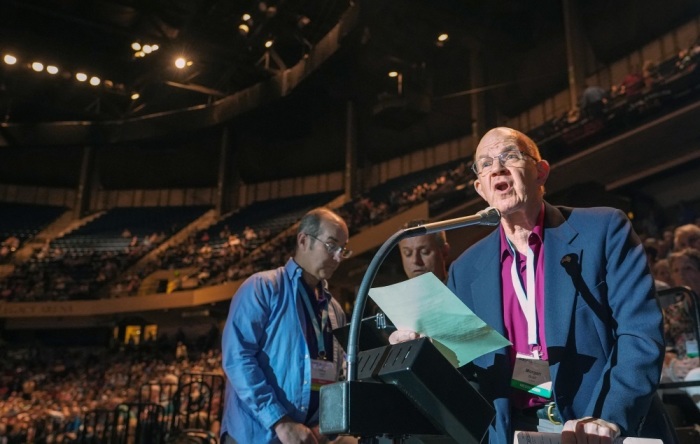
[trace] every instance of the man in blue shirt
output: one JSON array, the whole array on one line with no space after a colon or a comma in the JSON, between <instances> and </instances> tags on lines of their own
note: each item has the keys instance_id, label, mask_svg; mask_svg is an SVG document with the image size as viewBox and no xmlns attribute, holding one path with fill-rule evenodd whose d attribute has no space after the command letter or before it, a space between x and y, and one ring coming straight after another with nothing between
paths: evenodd
<instances>
[{"instance_id":1,"label":"man in blue shirt","mask_svg":"<svg viewBox=\"0 0 700 444\"><path fill-rule=\"evenodd\" d=\"M340 346L332 337L331 330L347 324L344 312L328 291L327 282L343 259L353 254L346 247L349 236L347 225L337 214L323 207L307 213L301 220L296 237L296 252L284 267L257 273L247 279L233 297L222 338L223 368L227 377L226 396L222 429L223 443L321 443L327 441L318 431L319 390L322 385L338 380L343 362Z\"/></svg>"}]
</instances>

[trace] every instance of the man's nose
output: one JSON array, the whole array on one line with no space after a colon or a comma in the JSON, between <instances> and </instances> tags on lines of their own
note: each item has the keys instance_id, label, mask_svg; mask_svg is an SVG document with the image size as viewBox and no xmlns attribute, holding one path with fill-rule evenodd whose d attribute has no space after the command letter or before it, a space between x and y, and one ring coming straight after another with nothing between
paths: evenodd
<instances>
[{"instance_id":1,"label":"man's nose","mask_svg":"<svg viewBox=\"0 0 700 444\"><path fill-rule=\"evenodd\" d=\"M494 162L492 167L491 170L491 174L499 173L500 172L507 169L505 165L505 161L504 161L499 158L494 158Z\"/></svg>"}]
</instances>

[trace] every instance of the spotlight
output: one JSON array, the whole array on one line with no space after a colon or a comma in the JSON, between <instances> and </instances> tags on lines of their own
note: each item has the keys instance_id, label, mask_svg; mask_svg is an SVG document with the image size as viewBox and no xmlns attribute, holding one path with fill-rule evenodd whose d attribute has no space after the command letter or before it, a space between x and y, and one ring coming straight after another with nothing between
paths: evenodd
<instances>
[{"instance_id":1,"label":"spotlight","mask_svg":"<svg viewBox=\"0 0 700 444\"><path fill-rule=\"evenodd\" d=\"M52 65L48 65L46 68L46 71L50 74L54 75L58 73L58 71L59 71L57 67Z\"/></svg>"},{"instance_id":2,"label":"spotlight","mask_svg":"<svg viewBox=\"0 0 700 444\"><path fill-rule=\"evenodd\" d=\"M138 42L134 42L131 44L131 48L135 51L140 51L142 48L140 43Z\"/></svg>"},{"instance_id":3,"label":"spotlight","mask_svg":"<svg viewBox=\"0 0 700 444\"><path fill-rule=\"evenodd\" d=\"M9 65L13 65L17 63L17 58L12 55L8 54L6 54L3 58L4 62Z\"/></svg>"},{"instance_id":4,"label":"spotlight","mask_svg":"<svg viewBox=\"0 0 700 444\"><path fill-rule=\"evenodd\" d=\"M91 76L89 83L93 86L97 86L101 83L101 79L97 77L93 76L92 78Z\"/></svg>"},{"instance_id":5,"label":"spotlight","mask_svg":"<svg viewBox=\"0 0 700 444\"><path fill-rule=\"evenodd\" d=\"M390 78L394 78L399 76L399 73L396 71L390 71L388 74L388 75Z\"/></svg>"},{"instance_id":6,"label":"spotlight","mask_svg":"<svg viewBox=\"0 0 700 444\"><path fill-rule=\"evenodd\" d=\"M445 42L449 40L449 36L447 33L443 33L439 35L437 39L440 42Z\"/></svg>"},{"instance_id":7,"label":"spotlight","mask_svg":"<svg viewBox=\"0 0 700 444\"><path fill-rule=\"evenodd\" d=\"M81 82L85 82L87 80L87 76L85 73L77 72L75 76L77 80Z\"/></svg>"},{"instance_id":8,"label":"spotlight","mask_svg":"<svg viewBox=\"0 0 700 444\"><path fill-rule=\"evenodd\" d=\"M266 41L264 45L267 48L271 48L273 46L274 42L274 40L270 39Z\"/></svg>"},{"instance_id":9,"label":"spotlight","mask_svg":"<svg viewBox=\"0 0 700 444\"><path fill-rule=\"evenodd\" d=\"M180 57L176 59L174 63L177 69L184 69L187 64L187 60L181 57Z\"/></svg>"},{"instance_id":10,"label":"spotlight","mask_svg":"<svg viewBox=\"0 0 700 444\"><path fill-rule=\"evenodd\" d=\"M245 21L249 21L251 19L251 15L247 13L245 13L244 15L243 13L242 20Z\"/></svg>"},{"instance_id":11,"label":"spotlight","mask_svg":"<svg viewBox=\"0 0 700 444\"><path fill-rule=\"evenodd\" d=\"M42 63L38 62L33 62L31 65L32 69L37 72L40 72L44 70L44 66Z\"/></svg>"},{"instance_id":12,"label":"spotlight","mask_svg":"<svg viewBox=\"0 0 700 444\"><path fill-rule=\"evenodd\" d=\"M146 54L150 54L152 51L152 47L149 45L144 45L142 48L143 52Z\"/></svg>"},{"instance_id":13,"label":"spotlight","mask_svg":"<svg viewBox=\"0 0 700 444\"><path fill-rule=\"evenodd\" d=\"M243 36L247 36L250 31L250 29L248 25L244 23L243 23L238 26L239 33Z\"/></svg>"},{"instance_id":14,"label":"spotlight","mask_svg":"<svg viewBox=\"0 0 700 444\"><path fill-rule=\"evenodd\" d=\"M130 98L135 101L136 100L140 98L140 94L136 92L135 92L131 94Z\"/></svg>"}]
</instances>

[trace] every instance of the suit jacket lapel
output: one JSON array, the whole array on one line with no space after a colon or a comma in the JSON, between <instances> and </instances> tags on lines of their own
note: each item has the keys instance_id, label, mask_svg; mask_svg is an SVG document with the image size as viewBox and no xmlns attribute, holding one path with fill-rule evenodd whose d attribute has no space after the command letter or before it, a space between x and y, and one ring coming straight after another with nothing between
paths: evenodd
<instances>
[{"instance_id":1,"label":"suit jacket lapel","mask_svg":"<svg viewBox=\"0 0 700 444\"><path fill-rule=\"evenodd\" d=\"M483 321L501 334L505 336L503 317L503 307L500 280L500 259L499 254L492 254L493 251L500 252L500 239L499 230L497 229L487 237L483 250L490 253L473 265L476 271L474 280L471 284L471 288L473 297L474 311ZM498 353L504 353L505 349L501 349Z\"/></svg>"},{"instance_id":2,"label":"suit jacket lapel","mask_svg":"<svg viewBox=\"0 0 700 444\"><path fill-rule=\"evenodd\" d=\"M545 320L547 345L548 349L565 347L573 315L576 290L571 279L562 267L562 262L571 254L581 255L581 247L576 245L575 240L578 234L565 219L561 211L549 204L545 204L545 230L544 241L545 249ZM561 314L570 314L565 316Z\"/></svg>"}]
</instances>

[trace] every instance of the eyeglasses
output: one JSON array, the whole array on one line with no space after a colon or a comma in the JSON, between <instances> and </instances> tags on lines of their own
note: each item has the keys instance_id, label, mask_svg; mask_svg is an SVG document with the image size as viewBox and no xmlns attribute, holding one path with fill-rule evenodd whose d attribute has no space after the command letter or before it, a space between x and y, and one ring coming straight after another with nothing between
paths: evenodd
<instances>
[{"instance_id":1,"label":"eyeglasses","mask_svg":"<svg viewBox=\"0 0 700 444\"><path fill-rule=\"evenodd\" d=\"M508 150L510 151L505 151L494 157L482 157L476 160L472 165L472 169L476 175L481 175L486 174L493 168L495 159L497 159L502 167L508 167L517 166L522 161L528 158L537 161L537 159L527 153L517 150Z\"/></svg>"},{"instance_id":2,"label":"eyeglasses","mask_svg":"<svg viewBox=\"0 0 700 444\"><path fill-rule=\"evenodd\" d=\"M308 236L322 243L326 248L329 254L333 257L337 255L344 259L351 257L353 253L353 251L343 247L330 242L326 242L308 233L304 233Z\"/></svg>"}]
</instances>

